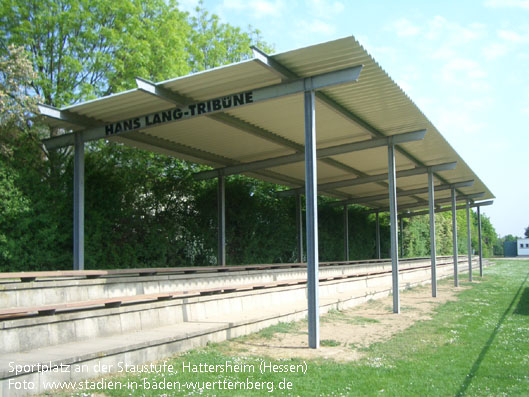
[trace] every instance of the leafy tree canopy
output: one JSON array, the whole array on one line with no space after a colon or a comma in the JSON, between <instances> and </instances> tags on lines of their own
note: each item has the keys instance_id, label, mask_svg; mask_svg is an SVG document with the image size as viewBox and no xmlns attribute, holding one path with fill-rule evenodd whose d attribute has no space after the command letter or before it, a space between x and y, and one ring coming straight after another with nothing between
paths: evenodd
<instances>
[{"instance_id":1,"label":"leafy tree canopy","mask_svg":"<svg viewBox=\"0 0 529 397\"><path fill-rule=\"evenodd\" d=\"M27 54L23 48L11 45L7 48L5 53L0 56L0 156L11 156L16 139L20 134L24 134L31 130L32 122L31 116L35 111L37 102L39 98L30 94L28 83L37 78Z\"/></svg>"},{"instance_id":2,"label":"leafy tree canopy","mask_svg":"<svg viewBox=\"0 0 529 397\"><path fill-rule=\"evenodd\" d=\"M243 31L239 28L220 23L217 15L211 15L199 4L193 17L179 10L176 0L3 0L0 6L0 51L6 52L9 44L23 47L30 53L34 67L38 74L31 84L34 91L42 97L45 104L57 107L135 87L135 76L158 81L240 60L250 55L250 44L262 44L257 30Z\"/></svg>"}]
</instances>

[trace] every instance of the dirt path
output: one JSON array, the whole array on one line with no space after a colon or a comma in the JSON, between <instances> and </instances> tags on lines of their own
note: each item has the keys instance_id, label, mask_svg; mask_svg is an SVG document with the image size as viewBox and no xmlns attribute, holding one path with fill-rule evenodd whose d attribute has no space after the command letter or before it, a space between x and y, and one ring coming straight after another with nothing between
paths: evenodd
<instances>
[{"instance_id":1,"label":"dirt path","mask_svg":"<svg viewBox=\"0 0 529 397\"><path fill-rule=\"evenodd\" d=\"M267 333L260 333L251 335L231 341L224 346L227 354L257 356L261 357L265 356L273 358L331 359L342 362L357 360L363 356L361 349L374 343L387 340L397 333L403 331L417 321L430 319L436 307L448 301L456 300L456 293L466 287L455 288L446 281L438 285L438 298L431 298L431 285L416 288L401 292L401 313L397 315L392 312L392 296L360 305L344 311L333 310L320 318L320 332L321 348L317 350L308 348L307 335L307 321L276 327L277 332L271 336Z\"/></svg>"}]
</instances>

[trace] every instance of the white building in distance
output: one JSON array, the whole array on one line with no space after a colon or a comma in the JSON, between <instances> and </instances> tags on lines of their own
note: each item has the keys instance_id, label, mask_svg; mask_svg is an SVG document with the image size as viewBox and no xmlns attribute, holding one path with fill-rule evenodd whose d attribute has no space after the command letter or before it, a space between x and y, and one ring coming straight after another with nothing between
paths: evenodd
<instances>
[{"instance_id":1,"label":"white building in distance","mask_svg":"<svg viewBox=\"0 0 529 397\"><path fill-rule=\"evenodd\" d=\"M525 238L523 239L518 239L517 242L517 252L518 256L529 256L529 238Z\"/></svg>"}]
</instances>

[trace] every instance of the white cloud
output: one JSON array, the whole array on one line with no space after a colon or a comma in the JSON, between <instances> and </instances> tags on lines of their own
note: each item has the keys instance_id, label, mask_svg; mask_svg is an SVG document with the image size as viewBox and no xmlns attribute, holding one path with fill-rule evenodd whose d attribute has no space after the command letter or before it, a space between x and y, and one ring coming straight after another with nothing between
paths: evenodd
<instances>
[{"instance_id":1,"label":"white cloud","mask_svg":"<svg viewBox=\"0 0 529 397\"><path fill-rule=\"evenodd\" d=\"M434 124L450 143L458 144L455 150L462 154L464 158L468 157L460 151L472 151L475 137L481 134L488 130L488 125L486 121L483 117L484 112L486 112L487 106L485 105L476 106L474 102L458 98L453 97L448 99L445 104L438 104L433 107L431 118Z\"/></svg>"},{"instance_id":2,"label":"white cloud","mask_svg":"<svg viewBox=\"0 0 529 397\"><path fill-rule=\"evenodd\" d=\"M425 30L424 37L429 40L441 40L446 43L453 44L463 44L478 40L486 34L486 26L480 23L472 23L466 26L463 26L449 21L445 18L441 16L436 16L431 20L429 21Z\"/></svg>"},{"instance_id":3,"label":"white cloud","mask_svg":"<svg viewBox=\"0 0 529 397\"><path fill-rule=\"evenodd\" d=\"M242 12L249 12L254 18L275 17L279 17L285 7L285 3L284 0L273 0L275 1L259 0L250 1L244 0L224 0L221 6L222 10Z\"/></svg>"},{"instance_id":4,"label":"white cloud","mask_svg":"<svg viewBox=\"0 0 529 397\"><path fill-rule=\"evenodd\" d=\"M495 42L487 46L483 49L483 53L484 57L488 60L493 60L501 57L507 54L510 50L505 44Z\"/></svg>"},{"instance_id":5,"label":"white cloud","mask_svg":"<svg viewBox=\"0 0 529 397\"><path fill-rule=\"evenodd\" d=\"M325 36L329 36L333 35L336 31L335 25L330 24L318 19L310 21L302 20L303 21L298 21L297 26L301 32L306 32L325 35Z\"/></svg>"},{"instance_id":6,"label":"white cloud","mask_svg":"<svg viewBox=\"0 0 529 397\"><path fill-rule=\"evenodd\" d=\"M529 0L488 0L483 4L487 7L492 8L517 8L528 9L529 11Z\"/></svg>"},{"instance_id":7,"label":"white cloud","mask_svg":"<svg viewBox=\"0 0 529 397\"><path fill-rule=\"evenodd\" d=\"M453 58L457 56L457 55L456 51L452 48L446 46L442 46L442 47L437 48L431 55L433 59L448 60Z\"/></svg>"},{"instance_id":8,"label":"white cloud","mask_svg":"<svg viewBox=\"0 0 529 397\"><path fill-rule=\"evenodd\" d=\"M448 83L463 83L468 86L469 82L468 79L475 80L487 77L487 73L483 70L477 62L469 59L461 58L455 58L445 64L441 71L442 78Z\"/></svg>"},{"instance_id":9,"label":"white cloud","mask_svg":"<svg viewBox=\"0 0 529 397\"><path fill-rule=\"evenodd\" d=\"M483 49L483 53L484 57L488 60L493 60L504 56L516 49L516 47L529 43L529 32L520 33L512 30L498 30L496 33L498 40L489 44Z\"/></svg>"},{"instance_id":10,"label":"white cloud","mask_svg":"<svg viewBox=\"0 0 529 397\"><path fill-rule=\"evenodd\" d=\"M523 42L527 40L527 38L521 35L516 32L509 30L499 30L498 33L498 37L506 41L513 43L519 43Z\"/></svg>"},{"instance_id":11,"label":"white cloud","mask_svg":"<svg viewBox=\"0 0 529 397\"><path fill-rule=\"evenodd\" d=\"M448 26L448 21L444 17L440 16L435 16L432 20L428 22L428 25L426 30L425 37L430 40L436 40L442 36L442 31Z\"/></svg>"},{"instance_id":12,"label":"white cloud","mask_svg":"<svg viewBox=\"0 0 529 397\"><path fill-rule=\"evenodd\" d=\"M399 37L415 36L416 35L420 33L420 29L405 18L402 18L398 20L393 24L393 28L396 32Z\"/></svg>"},{"instance_id":13,"label":"white cloud","mask_svg":"<svg viewBox=\"0 0 529 397\"><path fill-rule=\"evenodd\" d=\"M306 2L312 14L321 18L330 19L334 16L344 11L345 7L343 3L339 1L319 0L311 0Z\"/></svg>"}]
</instances>

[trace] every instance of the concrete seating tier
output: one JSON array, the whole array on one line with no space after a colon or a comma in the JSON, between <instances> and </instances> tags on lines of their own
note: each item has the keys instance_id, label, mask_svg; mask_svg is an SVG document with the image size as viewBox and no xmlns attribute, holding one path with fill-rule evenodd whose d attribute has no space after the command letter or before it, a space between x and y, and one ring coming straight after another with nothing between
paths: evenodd
<instances>
[{"instance_id":1,"label":"concrete seating tier","mask_svg":"<svg viewBox=\"0 0 529 397\"><path fill-rule=\"evenodd\" d=\"M18 294L21 290L27 292L33 288L47 290L46 294L57 291L71 283L77 288L95 288L100 291L96 285L119 284L150 284L157 278L172 285L186 286L172 291L135 295L131 294L74 301L63 301L56 304L18 307L19 313L7 313L18 310L16 306L3 309L2 314L19 316L0 320L0 396L7 396L43 392L44 380L79 380L102 375L92 371L66 374L31 370L31 366L40 363L53 366L86 364L91 369L94 363L115 363L123 361L134 365L167 357L175 353L213 341L219 341L253 332L278 322L300 319L306 315L306 270L300 267L273 269L212 273L215 286L195 289L193 279L188 275L121 277L91 280L55 280L8 283L2 294ZM320 311L324 313L332 308L341 309L391 294L391 263L331 264L320 269ZM428 282L430 275L429 260L401 261L400 284L402 288ZM440 278L452 275L453 267L449 258L438 258L438 274ZM9 387L9 380L34 382L37 386L35 390L16 391ZM14 363L26 365L27 370L15 375L10 369ZM195 273L194 277L205 277L203 284L207 286L212 275ZM460 273L468 269L466 259L460 258Z\"/></svg>"},{"instance_id":2,"label":"concrete seating tier","mask_svg":"<svg viewBox=\"0 0 529 397\"><path fill-rule=\"evenodd\" d=\"M66 272L26 272L24 277L19 273L0 273L0 308L12 308L48 306L68 302L80 302L123 297L172 293L176 291L202 290L207 289L248 284L257 284L306 278L306 264L284 264L218 267L210 268L193 268L193 273L187 268L163 268L164 272L160 271L147 275L145 269L137 269L117 270L95 279L81 274L96 271ZM390 265L387 260L374 260L363 262L358 261L348 262L327 262L320 265L320 275L330 277L388 270ZM424 262L424 258L401 261L401 268ZM37 278L33 281L21 281L22 277L26 280L29 276ZM440 257L439 260L451 260L447 257ZM52 278L44 274L54 273ZM65 273L73 275L65 277Z\"/></svg>"},{"instance_id":3,"label":"concrete seating tier","mask_svg":"<svg viewBox=\"0 0 529 397\"><path fill-rule=\"evenodd\" d=\"M158 274L184 274L207 273L252 270L259 270L293 268L302 268L307 266L306 263L287 263L285 264L271 264L249 265L234 266L180 267L144 268L119 269L103 270L73 270L22 272L8 272L0 273L0 280L15 280L20 279L21 282L30 282L39 279L62 278L68 277L93 279L102 277L117 276L152 276ZM318 266L332 266L348 264L369 263L382 263L387 262L387 259L373 259L375 260L355 261L348 261L320 262ZM409 261L423 260L426 258L413 258Z\"/></svg>"}]
</instances>

